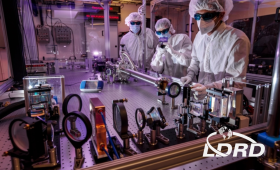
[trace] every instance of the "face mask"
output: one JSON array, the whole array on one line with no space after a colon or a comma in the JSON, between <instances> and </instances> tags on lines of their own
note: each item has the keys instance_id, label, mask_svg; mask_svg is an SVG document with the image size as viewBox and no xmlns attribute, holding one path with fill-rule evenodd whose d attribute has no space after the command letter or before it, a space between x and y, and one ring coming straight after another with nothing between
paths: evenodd
<instances>
[{"instance_id":1,"label":"face mask","mask_svg":"<svg viewBox=\"0 0 280 170\"><path fill-rule=\"evenodd\" d=\"M140 25L130 25L130 29L132 32L136 34L140 31L141 27Z\"/></svg>"},{"instance_id":2,"label":"face mask","mask_svg":"<svg viewBox=\"0 0 280 170\"><path fill-rule=\"evenodd\" d=\"M156 35L160 38L161 38L165 37L169 39L171 36L172 35L168 32L165 34Z\"/></svg>"},{"instance_id":3,"label":"face mask","mask_svg":"<svg viewBox=\"0 0 280 170\"><path fill-rule=\"evenodd\" d=\"M202 35L210 32L214 29L215 25L215 24L214 20L208 21L207 22L203 20L198 20L197 23L200 31Z\"/></svg>"}]
</instances>

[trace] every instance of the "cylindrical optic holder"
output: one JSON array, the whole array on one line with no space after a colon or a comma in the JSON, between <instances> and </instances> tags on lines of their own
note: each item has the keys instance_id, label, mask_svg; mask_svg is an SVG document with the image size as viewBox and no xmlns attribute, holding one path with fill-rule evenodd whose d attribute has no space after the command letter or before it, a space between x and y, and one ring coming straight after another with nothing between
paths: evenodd
<instances>
[{"instance_id":1,"label":"cylindrical optic holder","mask_svg":"<svg viewBox=\"0 0 280 170\"><path fill-rule=\"evenodd\" d=\"M137 137L137 144L143 144L144 143L143 132L142 130L138 130Z\"/></svg>"}]
</instances>

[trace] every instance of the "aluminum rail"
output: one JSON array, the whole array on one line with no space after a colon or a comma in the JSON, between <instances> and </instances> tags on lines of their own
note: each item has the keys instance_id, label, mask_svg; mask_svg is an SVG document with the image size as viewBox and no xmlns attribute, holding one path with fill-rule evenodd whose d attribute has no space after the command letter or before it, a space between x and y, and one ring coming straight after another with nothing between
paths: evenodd
<instances>
[{"instance_id":1,"label":"aluminum rail","mask_svg":"<svg viewBox=\"0 0 280 170\"><path fill-rule=\"evenodd\" d=\"M146 82L156 85L158 85L158 82L163 78L157 78L144 74L140 72L129 69L121 69L121 72L124 73L125 73L135 78L140 79Z\"/></svg>"},{"instance_id":2,"label":"aluminum rail","mask_svg":"<svg viewBox=\"0 0 280 170\"><path fill-rule=\"evenodd\" d=\"M206 142L206 138L202 138L196 140L176 145L164 148L149 152L143 153L128 157L96 165L88 168L84 168L84 170L88 170L113 169L115 170L126 169L145 170L150 169L168 169L172 168L202 159L203 152ZM250 137L252 134L264 131L266 128L266 123L263 123L249 127L240 129L234 131ZM215 148L217 148L218 143L224 143L223 138L219 135L215 135L209 139L210 144ZM234 136L229 139L227 139L227 143L231 144L233 147L237 143L246 143L250 142L240 137ZM209 152L214 153L210 149ZM227 150L222 150L223 153Z\"/></svg>"},{"instance_id":3,"label":"aluminum rail","mask_svg":"<svg viewBox=\"0 0 280 170\"><path fill-rule=\"evenodd\" d=\"M269 112L269 119L267 124L268 126L267 134L270 136L277 137L279 136L280 116L280 94L279 96L280 90L280 27L279 29L278 41L277 46L275 56L274 64L272 84L270 102L269 109L268 114ZM280 7L278 7L276 13L276 17L275 21L279 23L280 26L280 21L278 18Z\"/></svg>"}]
</instances>

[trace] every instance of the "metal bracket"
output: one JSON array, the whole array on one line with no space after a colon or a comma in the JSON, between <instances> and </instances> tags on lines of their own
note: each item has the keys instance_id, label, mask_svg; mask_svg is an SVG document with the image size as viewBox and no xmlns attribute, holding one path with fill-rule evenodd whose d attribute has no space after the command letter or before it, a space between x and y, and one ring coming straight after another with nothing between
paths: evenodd
<instances>
[{"instance_id":1,"label":"metal bracket","mask_svg":"<svg viewBox=\"0 0 280 170\"><path fill-rule=\"evenodd\" d=\"M188 117L188 124L187 131L188 131L198 136L199 136L203 133L201 131L193 127L193 117L189 116Z\"/></svg>"},{"instance_id":2,"label":"metal bracket","mask_svg":"<svg viewBox=\"0 0 280 170\"><path fill-rule=\"evenodd\" d=\"M34 164L32 166L34 169L39 168L43 168L54 167L58 165L58 162L56 152L56 147L49 149L49 160L48 160Z\"/></svg>"},{"instance_id":3,"label":"metal bracket","mask_svg":"<svg viewBox=\"0 0 280 170\"><path fill-rule=\"evenodd\" d=\"M169 144L169 139L164 136L161 134L160 134L156 136L156 139L161 142L167 145Z\"/></svg>"}]
</instances>

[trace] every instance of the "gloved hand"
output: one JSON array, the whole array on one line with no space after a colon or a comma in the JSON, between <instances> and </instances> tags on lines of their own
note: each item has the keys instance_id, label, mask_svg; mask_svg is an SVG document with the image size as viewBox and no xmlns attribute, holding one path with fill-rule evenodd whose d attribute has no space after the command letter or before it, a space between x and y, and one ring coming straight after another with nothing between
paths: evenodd
<instances>
[{"instance_id":1,"label":"gloved hand","mask_svg":"<svg viewBox=\"0 0 280 170\"><path fill-rule=\"evenodd\" d=\"M165 53L166 51L166 49L164 48L159 47L162 45L157 45L156 49L157 53L157 56L159 56Z\"/></svg>"},{"instance_id":2,"label":"gloved hand","mask_svg":"<svg viewBox=\"0 0 280 170\"><path fill-rule=\"evenodd\" d=\"M198 83L194 85L192 89L194 91L195 91L194 95L195 99L199 100L203 100L205 97L207 93L206 91L207 87L201 84Z\"/></svg>"},{"instance_id":3,"label":"gloved hand","mask_svg":"<svg viewBox=\"0 0 280 170\"><path fill-rule=\"evenodd\" d=\"M182 83L187 84L189 84L192 80L193 79L189 76L185 76L187 77L181 77L181 79L180 79Z\"/></svg>"}]
</instances>

